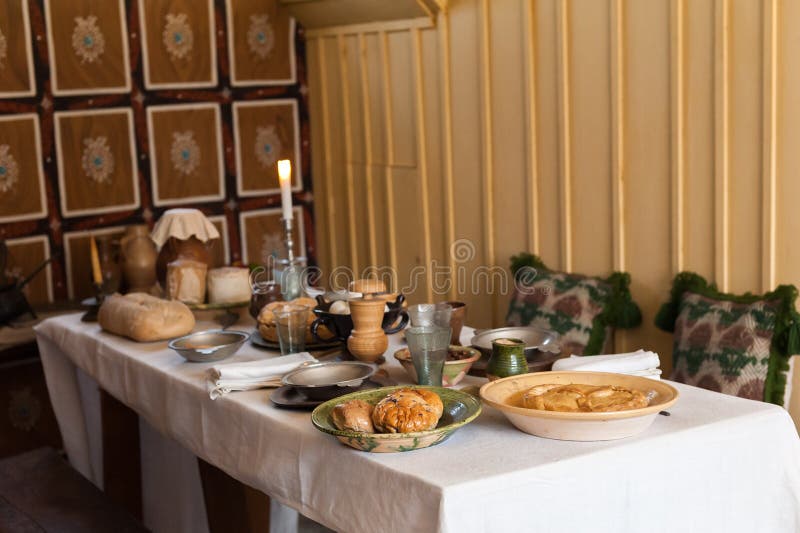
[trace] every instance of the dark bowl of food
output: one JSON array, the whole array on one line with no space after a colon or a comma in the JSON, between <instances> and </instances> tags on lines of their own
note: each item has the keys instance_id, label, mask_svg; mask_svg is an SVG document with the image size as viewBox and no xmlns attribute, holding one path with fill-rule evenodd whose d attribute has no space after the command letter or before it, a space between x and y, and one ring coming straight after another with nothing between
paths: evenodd
<instances>
[{"instance_id":1,"label":"dark bowl of food","mask_svg":"<svg viewBox=\"0 0 800 533\"><path fill-rule=\"evenodd\" d=\"M321 296L317 298L318 305L313 311L317 317L311 325L311 334L317 342L325 343L335 341L346 343L354 327L352 319L350 314L337 313L331 312L331 307L336 302L327 302ZM397 333L406 327L409 319L407 313L403 307L404 295L399 294L394 302L386 302L386 309L382 323L382 328L386 334ZM326 338L318 333L318 328L323 325L334 334L330 337Z\"/></svg>"},{"instance_id":2,"label":"dark bowl of food","mask_svg":"<svg viewBox=\"0 0 800 533\"><path fill-rule=\"evenodd\" d=\"M480 352L474 348L457 345L450 345L442 374L442 384L446 387L450 387L459 383L469 371L474 362L478 360L481 356ZM409 375L415 384L418 381L417 374L408 348L402 348L394 353L394 357L398 360Z\"/></svg>"},{"instance_id":3,"label":"dark bowl of food","mask_svg":"<svg viewBox=\"0 0 800 533\"><path fill-rule=\"evenodd\" d=\"M360 362L338 361L318 363L302 366L289 373L282 378L282 384L292 386L309 399L317 401L325 401L358 390L366 380L374 374L376 369L373 365Z\"/></svg>"}]
</instances>

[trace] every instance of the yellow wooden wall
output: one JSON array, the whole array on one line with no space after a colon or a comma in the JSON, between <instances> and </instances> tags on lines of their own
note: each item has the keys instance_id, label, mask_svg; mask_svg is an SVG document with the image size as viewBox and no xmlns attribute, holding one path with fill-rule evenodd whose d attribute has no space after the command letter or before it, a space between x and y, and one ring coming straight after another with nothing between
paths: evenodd
<instances>
[{"instance_id":1,"label":"yellow wooden wall","mask_svg":"<svg viewBox=\"0 0 800 533\"><path fill-rule=\"evenodd\" d=\"M775 0L451 0L448 12L440 14L435 25L424 19L309 31L307 54L310 84L313 168L319 255L322 267L394 264L403 278L416 266L436 261L449 266L507 265L511 254L532 250L553 267L598 275L618 268L632 273L634 297L643 307L645 322L641 328L617 336L617 349L652 348L670 357L670 337L651 326L656 309L666 296L672 276L681 269L695 270L730 291L763 291L781 283L800 283L800 246L793 245L800 226L794 203L800 196L800 149L792 145L800 136L800 2ZM456 295L469 301L470 323L481 326L503 323L506 296ZM451 260L450 244L462 238L476 245L471 261ZM412 300L442 300L424 283Z\"/></svg>"}]
</instances>

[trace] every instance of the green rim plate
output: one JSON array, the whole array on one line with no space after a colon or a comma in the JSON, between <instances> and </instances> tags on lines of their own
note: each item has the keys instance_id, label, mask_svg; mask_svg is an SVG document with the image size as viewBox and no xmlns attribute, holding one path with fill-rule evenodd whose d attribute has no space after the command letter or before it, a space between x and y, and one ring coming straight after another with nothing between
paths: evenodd
<instances>
[{"instance_id":1,"label":"green rim plate","mask_svg":"<svg viewBox=\"0 0 800 533\"><path fill-rule=\"evenodd\" d=\"M193 310L213 310L234 309L239 308L246 307L250 305L250 301L242 301L244 302L220 303L209 303L195 304L187 303L186 306Z\"/></svg>"},{"instance_id":2,"label":"green rim plate","mask_svg":"<svg viewBox=\"0 0 800 533\"><path fill-rule=\"evenodd\" d=\"M458 429L474 420L481 412L481 403L479 399L466 392L460 390L437 387L402 385L360 391L341 396L328 401L316 407L312 413L312 423L320 431L338 437L349 439L362 439L369 438L378 441L390 441L412 439L419 439L436 435L448 436ZM390 393L403 388L408 389L428 389L440 396L444 406L444 413L439 423L451 421L447 424L438 426L432 430L406 433L368 433L338 430L331 420L331 412L335 406L346 401L358 399L374 405ZM453 421L453 409L458 409L457 420ZM442 442L444 438L435 442ZM464 408L459 408L458 403Z\"/></svg>"}]
</instances>

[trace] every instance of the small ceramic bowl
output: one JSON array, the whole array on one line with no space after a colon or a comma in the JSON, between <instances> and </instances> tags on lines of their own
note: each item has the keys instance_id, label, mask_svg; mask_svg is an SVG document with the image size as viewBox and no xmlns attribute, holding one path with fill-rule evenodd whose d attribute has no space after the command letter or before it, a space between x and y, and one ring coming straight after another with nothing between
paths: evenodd
<instances>
[{"instance_id":1,"label":"small ceramic bowl","mask_svg":"<svg viewBox=\"0 0 800 533\"><path fill-rule=\"evenodd\" d=\"M170 341L168 346L189 361L203 363L220 361L234 354L249 337L248 333L232 330L208 330L190 334Z\"/></svg>"},{"instance_id":2,"label":"small ceramic bowl","mask_svg":"<svg viewBox=\"0 0 800 533\"><path fill-rule=\"evenodd\" d=\"M450 345L448 350L449 354L444 366L442 378L442 384L446 387L451 387L459 383L464 377L470 369L473 363L481 357L481 353L477 350L469 347L454 345ZM398 360L411 378L415 384L419 380L408 348L403 348L394 352L394 357ZM459 359L451 358L453 354L457 354Z\"/></svg>"},{"instance_id":3,"label":"small ceramic bowl","mask_svg":"<svg viewBox=\"0 0 800 533\"><path fill-rule=\"evenodd\" d=\"M474 420L481 412L480 401L475 397L463 391L438 387L397 386L355 392L326 402L317 407L312 414L312 422L318 430L333 435L343 443L358 450L376 453L413 451L442 443L458 429ZM358 399L374 405L391 393L401 388L426 388L438 394L444 405L443 414L436 428L426 431L407 433L369 433L338 430L333 423L331 414L335 406L346 401Z\"/></svg>"},{"instance_id":4,"label":"small ceramic bowl","mask_svg":"<svg viewBox=\"0 0 800 533\"><path fill-rule=\"evenodd\" d=\"M373 365L360 362L337 362L318 363L302 366L287 374L282 379L282 384L292 386L304 394L308 399L323 401L331 399L356 390L370 377L375 373L376 369Z\"/></svg>"},{"instance_id":5,"label":"small ceramic bowl","mask_svg":"<svg viewBox=\"0 0 800 533\"><path fill-rule=\"evenodd\" d=\"M556 371L534 373L512 376L487 383L480 390L480 395L484 402L501 411L516 428L532 435L559 440L588 441L614 440L635 435L644 431L654 422L659 412L668 409L678 400L679 392L672 386L662 381L636 376L622 374L582 371ZM534 386L545 384L559 384L614 385L641 391L650 397L649 406L642 408L611 412L558 412L525 408L521 402L522 394Z\"/></svg>"}]
</instances>

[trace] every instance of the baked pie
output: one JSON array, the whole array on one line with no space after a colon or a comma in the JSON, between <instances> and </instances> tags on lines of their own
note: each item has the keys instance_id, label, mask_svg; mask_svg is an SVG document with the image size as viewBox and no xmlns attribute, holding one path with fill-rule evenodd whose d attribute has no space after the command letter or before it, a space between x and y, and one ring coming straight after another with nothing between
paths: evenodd
<instances>
[{"instance_id":1,"label":"baked pie","mask_svg":"<svg viewBox=\"0 0 800 533\"><path fill-rule=\"evenodd\" d=\"M525 392L522 399L523 406L527 408L550 411L563 412L611 412L642 408L649 404L649 400L641 391L633 390L618 386L604 385L600 386L580 384L559 385L555 384L542 384L534 387Z\"/></svg>"}]
</instances>

